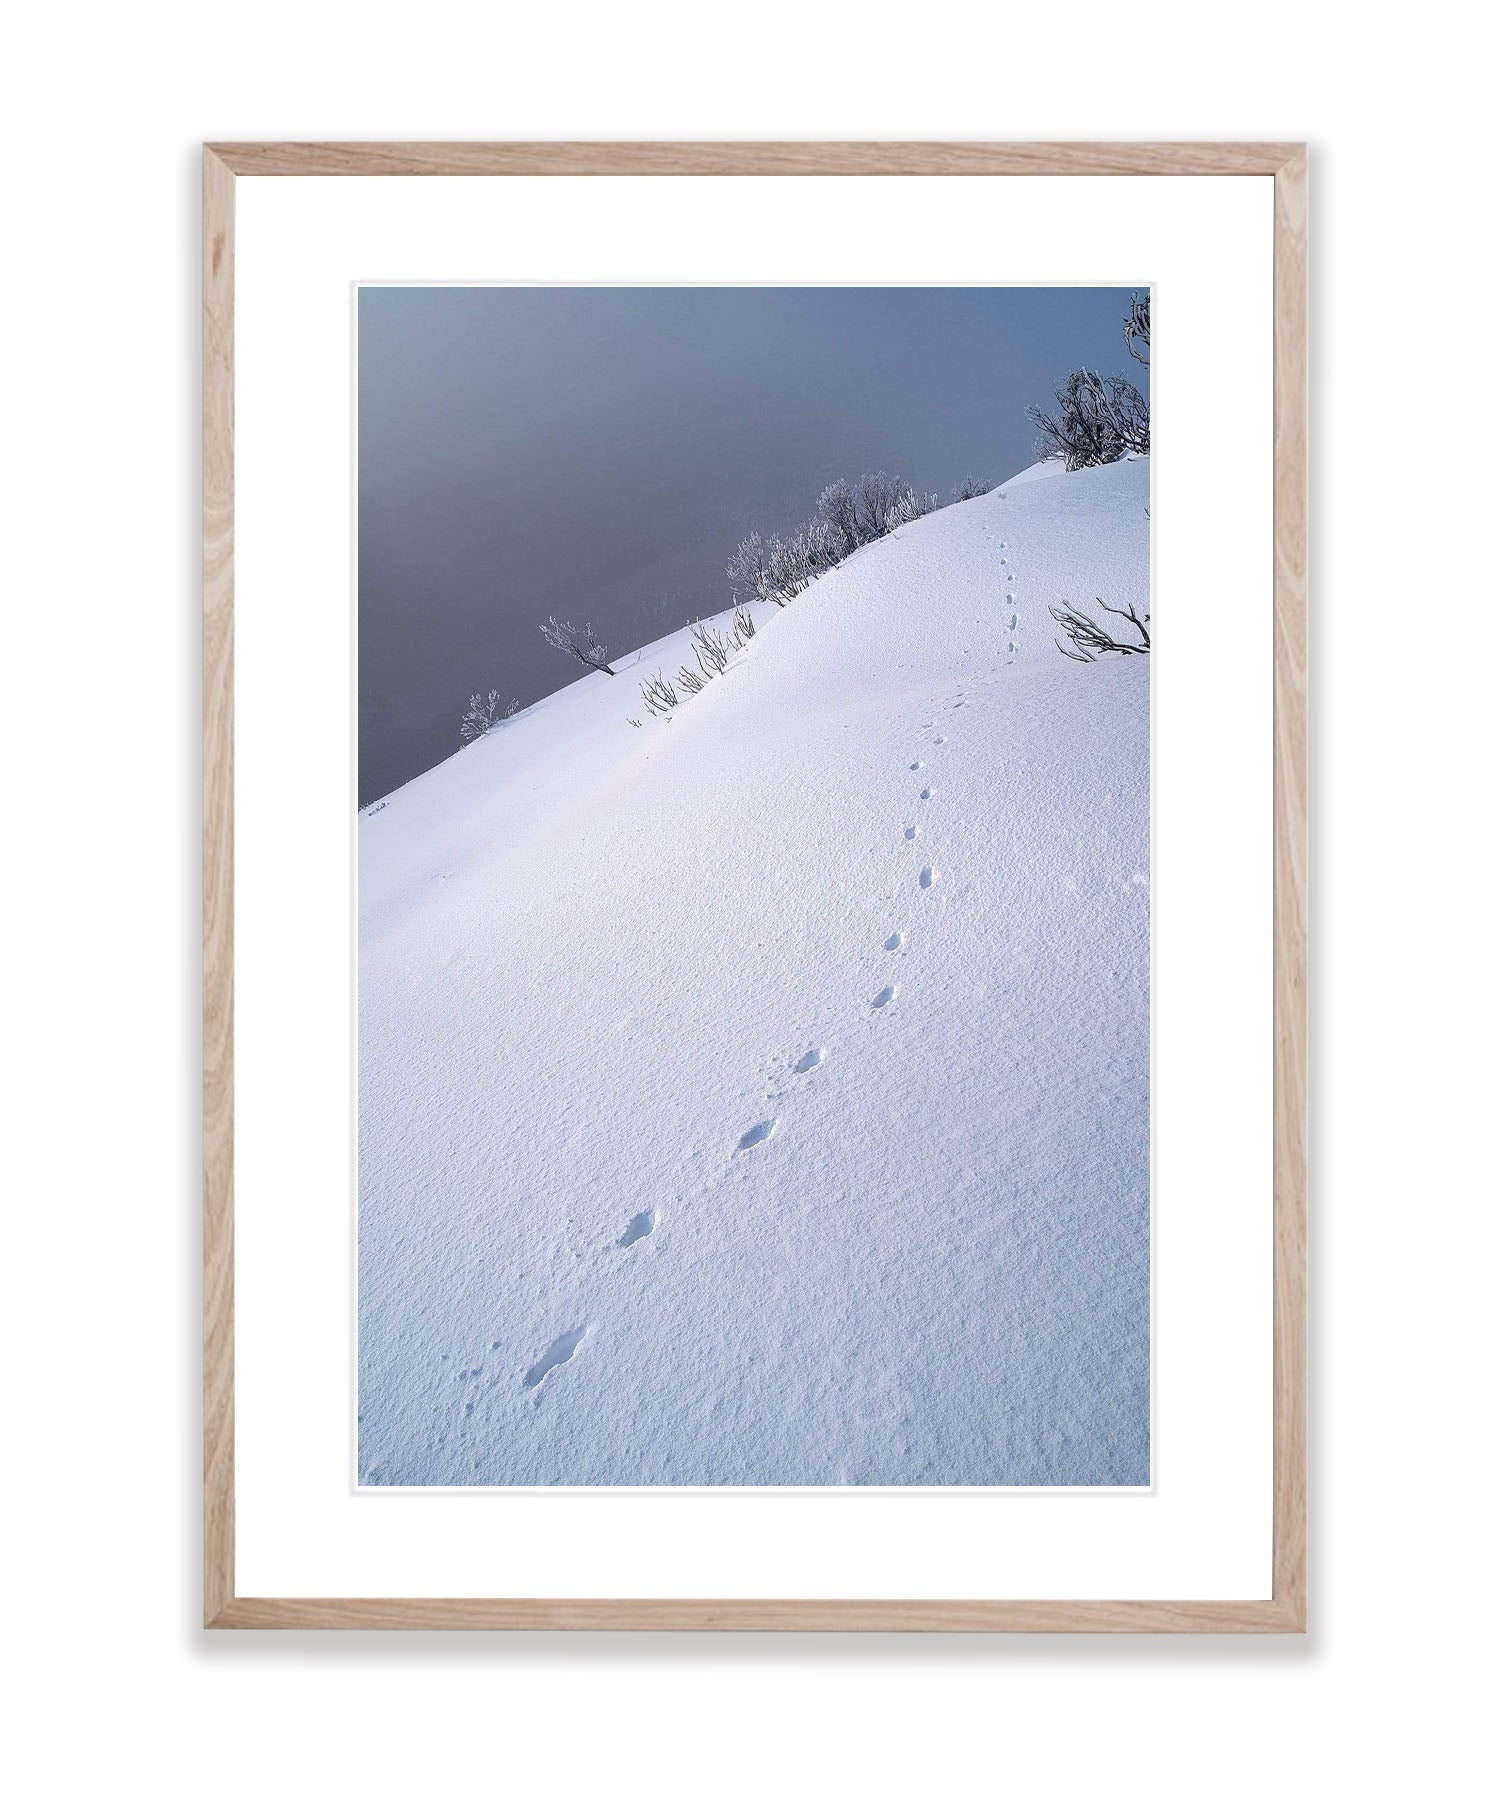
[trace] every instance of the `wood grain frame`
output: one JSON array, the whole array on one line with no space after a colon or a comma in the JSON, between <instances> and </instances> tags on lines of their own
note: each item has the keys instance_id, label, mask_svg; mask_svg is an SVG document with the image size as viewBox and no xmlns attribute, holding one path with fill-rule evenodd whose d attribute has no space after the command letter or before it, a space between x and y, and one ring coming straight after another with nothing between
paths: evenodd
<instances>
[{"instance_id":1,"label":"wood grain frame","mask_svg":"<svg viewBox=\"0 0 1500 1800\"><path fill-rule=\"evenodd\" d=\"M203 156L203 1255L204 1623L211 1628L1286 1633L1306 1630L1306 629L1307 503L1307 147L1297 143L243 143L206 145ZM1273 1579L1271 1599L1182 1602L1155 1598L1128 1601L268 1598L239 1595L234 1587L234 1317L233 1126L234 185L238 176L1257 176L1274 178L1274 805Z\"/></svg>"}]
</instances>

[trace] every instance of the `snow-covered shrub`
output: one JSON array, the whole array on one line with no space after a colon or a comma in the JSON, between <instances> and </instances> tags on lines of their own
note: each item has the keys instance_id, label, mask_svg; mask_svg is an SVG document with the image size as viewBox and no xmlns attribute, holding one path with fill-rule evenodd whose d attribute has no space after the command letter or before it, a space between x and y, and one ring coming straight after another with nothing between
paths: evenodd
<instances>
[{"instance_id":1,"label":"snow-covered shrub","mask_svg":"<svg viewBox=\"0 0 1500 1800\"><path fill-rule=\"evenodd\" d=\"M783 608L821 574L837 567L852 551L883 536L897 524L935 510L942 504L935 494L920 495L902 480L879 471L862 475L856 485L840 479L827 485L818 498L816 516L785 537L752 532L740 541L727 565L727 574L737 597L748 595Z\"/></svg>"},{"instance_id":2,"label":"snow-covered shrub","mask_svg":"<svg viewBox=\"0 0 1500 1800\"><path fill-rule=\"evenodd\" d=\"M940 509L941 503L936 493L921 495L908 486L901 490L886 512L885 529L890 532L927 514Z\"/></svg>"},{"instance_id":3,"label":"snow-covered shrub","mask_svg":"<svg viewBox=\"0 0 1500 1800\"><path fill-rule=\"evenodd\" d=\"M577 627L550 617L540 628L547 644L576 658L588 668L611 675L615 673L608 663L606 646L596 638L590 625Z\"/></svg>"},{"instance_id":4,"label":"snow-covered shrub","mask_svg":"<svg viewBox=\"0 0 1500 1800\"><path fill-rule=\"evenodd\" d=\"M854 518L861 544L871 544L886 534L886 514L896 502L905 483L881 469L860 476L854 491Z\"/></svg>"},{"instance_id":5,"label":"snow-covered shrub","mask_svg":"<svg viewBox=\"0 0 1500 1800\"><path fill-rule=\"evenodd\" d=\"M875 541L895 527L891 520L902 524L937 509L941 504L936 495L919 495L908 482L879 470L861 475L856 485L840 478L824 489L817 503L818 519L839 551L839 559L867 543Z\"/></svg>"},{"instance_id":6,"label":"snow-covered shrub","mask_svg":"<svg viewBox=\"0 0 1500 1800\"><path fill-rule=\"evenodd\" d=\"M726 567L726 573L736 593L748 593L759 599L771 599L770 585L771 547L759 532L752 532L737 546ZM776 598L776 605L785 605L785 600Z\"/></svg>"},{"instance_id":7,"label":"snow-covered shrub","mask_svg":"<svg viewBox=\"0 0 1500 1800\"><path fill-rule=\"evenodd\" d=\"M951 503L958 503L973 498L982 496L992 491L993 483L981 478L965 478L954 490Z\"/></svg>"},{"instance_id":8,"label":"snow-covered shrub","mask_svg":"<svg viewBox=\"0 0 1500 1800\"><path fill-rule=\"evenodd\" d=\"M1092 662L1103 653L1132 654L1148 654L1151 647L1148 627L1151 615L1138 616L1132 604L1123 609L1110 607L1096 596L1096 604L1106 612L1126 620L1139 635L1140 643L1115 641L1108 630L1087 614L1074 607L1048 608L1074 647L1070 649L1054 639L1063 655L1082 662Z\"/></svg>"},{"instance_id":9,"label":"snow-covered shrub","mask_svg":"<svg viewBox=\"0 0 1500 1800\"><path fill-rule=\"evenodd\" d=\"M1075 369L1054 395L1060 410L1055 417L1039 407L1027 408L1027 415L1038 428L1036 448L1042 459L1061 457L1068 471L1114 462L1130 452L1150 453L1149 404L1129 380L1121 376L1104 378L1086 369Z\"/></svg>"},{"instance_id":10,"label":"snow-covered shrub","mask_svg":"<svg viewBox=\"0 0 1500 1800\"><path fill-rule=\"evenodd\" d=\"M855 497L848 481L841 478L827 485L819 497L816 510L819 518L835 536L845 556L860 547Z\"/></svg>"},{"instance_id":11,"label":"snow-covered shrub","mask_svg":"<svg viewBox=\"0 0 1500 1800\"><path fill-rule=\"evenodd\" d=\"M469 744L483 737L498 720L510 718L518 709L518 700L512 699L502 712L499 707L499 690L491 690L485 698L476 693L470 696L468 707L462 716L459 731L461 743Z\"/></svg>"},{"instance_id":12,"label":"snow-covered shrub","mask_svg":"<svg viewBox=\"0 0 1500 1800\"><path fill-rule=\"evenodd\" d=\"M856 526L862 543L873 542L885 534L887 515L909 485L899 478L890 476L882 470L861 475L854 494Z\"/></svg>"},{"instance_id":13,"label":"snow-covered shrub","mask_svg":"<svg viewBox=\"0 0 1500 1800\"><path fill-rule=\"evenodd\" d=\"M823 519L815 519L802 526L788 538L770 539L767 592L764 596L783 606L801 592L819 575L836 566L841 558L841 551L834 532Z\"/></svg>"},{"instance_id":14,"label":"snow-covered shrub","mask_svg":"<svg viewBox=\"0 0 1500 1800\"><path fill-rule=\"evenodd\" d=\"M755 627L754 618L747 607L735 611L733 631L737 647L741 647L755 636Z\"/></svg>"},{"instance_id":15,"label":"snow-covered shrub","mask_svg":"<svg viewBox=\"0 0 1500 1800\"><path fill-rule=\"evenodd\" d=\"M706 680L703 674L689 669L686 665L682 665L677 673L677 682L689 695L694 695L703 690L706 685Z\"/></svg>"},{"instance_id":16,"label":"snow-covered shrub","mask_svg":"<svg viewBox=\"0 0 1500 1800\"><path fill-rule=\"evenodd\" d=\"M818 575L837 565L843 551L838 536L823 519L814 519L786 538L752 532L738 545L726 568L737 595L747 593L783 608Z\"/></svg>"},{"instance_id":17,"label":"snow-covered shrub","mask_svg":"<svg viewBox=\"0 0 1500 1800\"><path fill-rule=\"evenodd\" d=\"M679 697L671 681L659 673L641 684L641 694L648 710L656 715L665 716L679 704Z\"/></svg>"}]
</instances>

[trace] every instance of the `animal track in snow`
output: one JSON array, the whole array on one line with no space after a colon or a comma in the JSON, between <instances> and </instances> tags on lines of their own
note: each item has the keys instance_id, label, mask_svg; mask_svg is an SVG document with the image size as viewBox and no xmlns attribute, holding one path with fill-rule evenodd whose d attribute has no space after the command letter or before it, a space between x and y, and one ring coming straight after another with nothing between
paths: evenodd
<instances>
[{"instance_id":1,"label":"animal track in snow","mask_svg":"<svg viewBox=\"0 0 1500 1800\"><path fill-rule=\"evenodd\" d=\"M913 841L919 834L919 827L915 824L911 824L904 828L904 836L907 841Z\"/></svg>"},{"instance_id":2,"label":"animal track in snow","mask_svg":"<svg viewBox=\"0 0 1500 1800\"><path fill-rule=\"evenodd\" d=\"M890 953L902 949L905 943L905 935L898 930L885 940L883 948Z\"/></svg>"},{"instance_id":3,"label":"animal track in snow","mask_svg":"<svg viewBox=\"0 0 1500 1800\"><path fill-rule=\"evenodd\" d=\"M930 800L933 793L933 788L929 785L922 789L919 797L923 800Z\"/></svg>"},{"instance_id":4,"label":"animal track in snow","mask_svg":"<svg viewBox=\"0 0 1500 1800\"><path fill-rule=\"evenodd\" d=\"M737 1153L747 1151L768 1140L776 1128L777 1120L773 1118L760 1122L745 1132L740 1139L736 1148Z\"/></svg>"},{"instance_id":5,"label":"animal track in snow","mask_svg":"<svg viewBox=\"0 0 1500 1800\"><path fill-rule=\"evenodd\" d=\"M893 985L887 985L871 1001L872 1008L881 1009L885 1007L895 998L898 989Z\"/></svg>"},{"instance_id":6,"label":"animal track in snow","mask_svg":"<svg viewBox=\"0 0 1500 1800\"><path fill-rule=\"evenodd\" d=\"M944 744L947 740L944 736L938 735L933 741L935 746Z\"/></svg>"},{"instance_id":7,"label":"animal track in snow","mask_svg":"<svg viewBox=\"0 0 1500 1800\"><path fill-rule=\"evenodd\" d=\"M798 1075L804 1074L819 1066L823 1058L824 1052L821 1047L815 1047L804 1054L793 1067L792 1073Z\"/></svg>"},{"instance_id":8,"label":"animal track in snow","mask_svg":"<svg viewBox=\"0 0 1500 1800\"><path fill-rule=\"evenodd\" d=\"M528 1390L538 1387L551 1371L569 1361L590 1330L590 1326L586 1324L567 1331L553 1341L541 1357L526 1374L523 1381L523 1389Z\"/></svg>"},{"instance_id":9,"label":"animal track in snow","mask_svg":"<svg viewBox=\"0 0 1500 1800\"><path fill-rule=\"evenodd\" d=\"M653 1232L657 1221L656 1207L649 1207L633 1217L617 1244L618 1248L627 1248Z\"/></svg>"},{"instance_id":10,"label":"animal track in snow","mask_svg":"<svg viewBox=\"0 0 1500 1800\"><path fill-rule=\"evenodd\" d=\"M934 884L936 877L934 869L930 866L926 866L921 871L919 878L919 884L922 889L930 889Z\"/></svg>"},{"instance_id":11,"label":"animal track in snow","mask_svg":"<svg viewBox=\"0 0 1500 1800\"><path fill-rule=\"evenodd\" d=\"M909 766L912 771L917 771L924 767L920 758L912 762Z\"/></svg>"}]
</instances>

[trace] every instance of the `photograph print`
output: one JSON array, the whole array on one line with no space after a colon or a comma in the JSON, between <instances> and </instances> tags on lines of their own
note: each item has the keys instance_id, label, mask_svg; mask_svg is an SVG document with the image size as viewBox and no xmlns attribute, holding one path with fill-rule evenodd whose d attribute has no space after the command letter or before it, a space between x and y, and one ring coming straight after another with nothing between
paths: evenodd
<instances>
[{"instance_id":1,"label":"photograph print","mask_svg":"<svg viewBox=\"0 0 1500 1800\"><path fill-rule=\"evenodd\" d=\"M357 292L358 483L357 1478L362 1487L1138 1487L1150 1484L1150 288L372 286Z\"/></svg>"}]
</instances>

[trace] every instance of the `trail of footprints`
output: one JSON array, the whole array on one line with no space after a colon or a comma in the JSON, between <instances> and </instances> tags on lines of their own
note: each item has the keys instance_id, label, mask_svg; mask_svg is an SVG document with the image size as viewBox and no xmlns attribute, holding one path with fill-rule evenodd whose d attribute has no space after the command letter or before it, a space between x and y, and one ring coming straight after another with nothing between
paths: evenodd
<instances>
[{"instance_id":1,"label":"trail of footprints","mask_svg":"<svg viewBox=\"0 0 1500 1800\"><path fill-rule=\"evenodd\" d=\"M520 1379L523 1392L536 1391L539 1405L544 1384L553 1373L567 1365L595 1329L592 1320L570 1328L553 1339ZM1000 542L1004 613L1007 630L1007 667L1015 663L1019 622L1014 573L1009 564L1007 542ZM634 1215L620 1236L607 1247L612 1251L626 1251L651 1235L658 1225L658 1209L653 1205ZM743 1132L733 1150L732 1159L752 1155L776 1135L780 1121L775 1116L759 1120ZM790 1068L791 1078L803 1078L823 1066L829 1053L823 1045L808 1048ZM881 987L868 1002L869 1011L882 1014L898 1000L901 990L894 980ZM931 863L922 863L914 876L918 890L926 894L939 882L939 872ZM896 930L883 940L882 950L889 955L905 951L910 940L906 931ZM902 827L904 841L915 844L923 835L921 819L913 819ZM922 804L933 800L936 788L929 779L916 796ZM962 689L949 698L949 710L958 710L967 703ZM923 773L927 763L919 756L908 764L909 773ZM479 1378L480 1368L461 1371L457 1378L462 1383ZM947 736L940 732L927 740L933 749L947 745ZM935 718L923 722L923 731L935 731ZM475 1404L469 1400L464 1411L471 1414Z\"/></svg>"}]
</instances>

